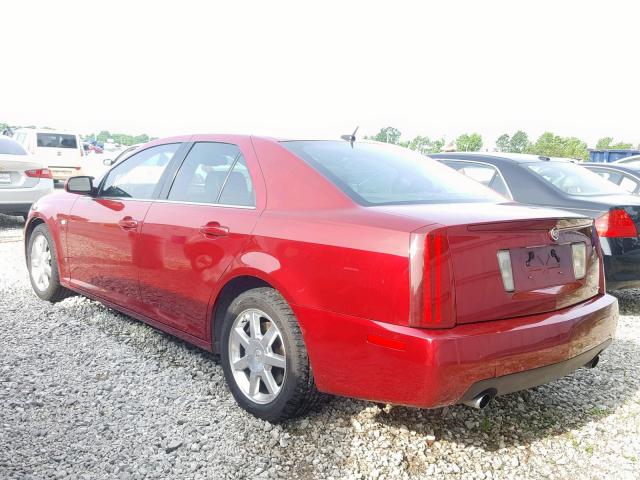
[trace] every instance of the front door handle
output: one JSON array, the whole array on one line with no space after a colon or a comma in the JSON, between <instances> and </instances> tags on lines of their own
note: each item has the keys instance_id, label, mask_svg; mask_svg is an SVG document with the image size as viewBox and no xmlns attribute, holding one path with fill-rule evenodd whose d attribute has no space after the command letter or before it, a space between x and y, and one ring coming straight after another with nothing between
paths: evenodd
<instances>
[{"instance_id":1,"label":"front door handle","mask_svg":"<svg viewBox=\"0 0 640 480\"><path fill-rule=\"evenodd\" d=\"M121 228L125 230L132 230L138 227L138 221L129 216L125 216L127 217L122 218L118 223Z\"/></svg>"},{"instance_id":2,"label":"front door handle","mask_svg":"<svg viewBox=\"0 0 640 480\"><path fill-rule=\"evenodd\" d=\"M225 226L221 226L219 222L212 221L207 223L207 224L200 227L200 233L207 237L212 237L225 236L229 234L229 228Z\"/></svg>"}]
</instances>

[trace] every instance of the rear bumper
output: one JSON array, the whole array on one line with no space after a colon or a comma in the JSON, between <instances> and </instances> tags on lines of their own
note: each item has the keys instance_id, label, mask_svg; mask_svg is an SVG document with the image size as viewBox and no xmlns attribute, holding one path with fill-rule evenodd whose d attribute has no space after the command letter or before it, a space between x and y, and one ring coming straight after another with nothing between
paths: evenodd
<instances>
[{"instance_id":1,"label":"rear bumper","mask_svg":"<svg viewBox=\"0 0 640 480\"><path fill-rule=\"evenodd\" d=\"M37 185L29 188L9 188L0 190L0 213L21 215L29 212L31 205L43 196L52 192L54 187L53 180L47 179L40 179Z\"/></svg>"},{"instance_id":2,"label":"rear bumper","mask_svg":"<svg viewBox=\"0 0 640 480\"><path fill-rule=\"evenodd\" d=\"M550 365L492 378L479 381L475 383L466 391L461 400L462 402L471 401L485 392L489 391L494 395L502 395L535 387L559 379L588 364L594 360L598 355L610 345L611 338L601 344L583 353L564 361Z\"/></svg>"},{"instance_id":3,"label":"rear bumper","mask_svg":"<svg viewBox=\"0 0 640 480\"><path fill-rule=\"evenodd\" d=\"M83 174L80 167L49 166L52 173L53 179L57 181L65 181L69 178L74 176L78 176Z\"/></svg>"},{"instance_id":4,"label":"rear bumper","mask_svg":"<svg viewBox=\"0 0 640 480\"><path fill-rule=\"evenodd\" d=\"M617 301L609 295L600 295L583 303L551 313L511 319L468 324L445 330L429 330L398 326L299 307L294 307L303 331L317 386L320 390L335 394L382 402L430 408L461 402L482 386L491 385L502 393L530 387L566 375L589 361L581 362L593 352L599 353L613 337L617 323L618 313ZM547 368L542 374L536 369Z\"/></svg>"},{"instance_id":5,"label":"rear bumper","mask_svg":"<svg viewBox=\"0 0 640 480\"><path fill-rule=\"evenodd\" d=\"M603 254L606 283L607 290L625 289L632 288L640 288L640 238L601 238L601 245L603 249Z\"/></svg>"}]
</instances>

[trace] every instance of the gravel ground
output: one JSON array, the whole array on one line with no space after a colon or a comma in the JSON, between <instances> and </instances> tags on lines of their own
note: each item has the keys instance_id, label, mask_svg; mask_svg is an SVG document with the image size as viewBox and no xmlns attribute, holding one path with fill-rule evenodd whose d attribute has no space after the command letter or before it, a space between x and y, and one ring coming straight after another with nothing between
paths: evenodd
<instances>
[{"instance_id":1,"label":"gravel ground","mask_svg":"<svg viewBox=\"0 0 640 480\"><path fill-rule=\"evenodd\" d=\"M222 369L213 356L92 301L75 296L53 306L39 300L31 291L23 258L21 238L22 220L0 215L0 455L0 479L61 478L234 478L551 478L592 479L614 476L618 480L640 477L640 291L619 293L622 315L617 337L595 370L582 369L567 378L530 391L499 398L483 412L460 406L431 410L392 407L339 398L332 399L305 418L277 426L258 420L238 408L225 387Z\"/></svg>"}]
</instances>

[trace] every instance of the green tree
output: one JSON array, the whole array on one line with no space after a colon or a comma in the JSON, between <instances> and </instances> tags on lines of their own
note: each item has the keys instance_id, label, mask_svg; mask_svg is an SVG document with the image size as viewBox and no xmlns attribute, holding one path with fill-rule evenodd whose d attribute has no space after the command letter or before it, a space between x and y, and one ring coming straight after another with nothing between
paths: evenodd
<instances>
[{"instance_id":1,"label":"green tree","mask_svg":"<svg viewBox=\"0 0 640 480\"><path fill-rule=\"evenodd\" d=\"M525 131L518 130L511 138L509 144L510 152L515 153L522 153L526 151L529 147L530 143L528 136Z\"/></svg>"},{"instance_id":2,"label":"green tree","mask_svg":"<svg viewBox=\"0 0 640 480\"><path fill-rule=\"evenodd\" d=\"M104 143L105 142L110 138L112 138L111 133L107 131L101 131L96 137L97 141Z\"/></svg>"},{"instance_id":3,"label":"green tree","mask_svg":"<svg viewBox=\"0 0 640 480\"><path fill-rule=\"evenodd\" d=\"M387 143L398 144L400 139L401 133L398 129L388 126L390 127L385 127L380 130L377 134L371 137L364 137L374 140Z\"/></svg>"},{"instance_id":4,"label":"green tree","mask_svg":"<svg viewBox=\"0 0 640 480\"><path fill-rule=\"evenodd\" d=\"M428 137L419 135L404 145L408 148L419 152L423 154L433 153L437 153L441 151L445 143L444 139L438 139L432 140Z\"/></svg>"},{"instance_id":5,"label":"green tree","mask_svg":"<svg viewBox=\"0 0 640 480\"><path fill-rule=\"evenodd\" d=\"M496 141L496 146L498 151L501 152L509 152L510 150L510 140L511 140L509 135L505 133L505 134L501 135Z\"/></svg>"},{"instance_id":6,"label":"green tree","mask_svg":"<svg viewBox=\"0 0 640 480\"><path fill-rule=\"evenodd\" d=\"M596 145L596 150L619 149L632 149L632 143L619 142L613 145L613 137L604 137L599 139Z\"/></svg>"},{"instance_id":7,"label":"green tree","mask_svg":"<svg viewBox=\"0 0 640 480\"><path fill-rule=\"evenodd\" d=\"M536 142L527 149L528 153L532 153L538 155L550 157L564 157L585 160L588 158L588 151L586 143L575 137L562 137L555 135L551 132L545 132L538 138Z\"/></svg>"},{"instance_id":8,"label":"green tree","mask_svg":"<svg viewBox=\"0 0 640 480\"><path fill-rule=\"evenodd\" d=\"M471 134L463 134L458 137L455 142L457 151L479 151L482 147L483 144L481 135L477 133L473 133Z\"/></svg>"},{"instance_id":9,"label":"green tree","mask_svg":"<svg viewBox=\"0 0 640 480\"><path fill-rule=\"evenodd\" d=\"M597 141L596 148L598 150L602 150L609 149L611 144L613 141L613 137L603 137Z\"/></svg>"}]
</instances>

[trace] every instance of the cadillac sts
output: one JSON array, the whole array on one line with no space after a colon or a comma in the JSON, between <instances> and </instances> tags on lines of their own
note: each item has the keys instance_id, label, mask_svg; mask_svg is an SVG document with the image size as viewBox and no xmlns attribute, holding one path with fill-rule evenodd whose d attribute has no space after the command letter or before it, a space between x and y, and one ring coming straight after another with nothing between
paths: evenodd
<instances>
[{"instance_id":1,"label":"cadillac sts","mask_svg":"<svg viewBox=\"0 0 640 480\"><path fill-rule=\"evenodd\" d=\"M593 220L563 211L517 205L441 163L398 147L348 138L341 140L288 140L236 135L194 135L155 140L117 164L96 183L92 177L70 177L64 190L44 197L32 207L25 228L25 255L33 289L40 298L53 303L75 293L89 297L218 355L232 396L246 411L272 422L300 415L314 405L322 392L388 403L429 408L460 403L482 408L495 396L525 389L560 378L583 366L593 367L613 338L618 316L617 301L605 293L602 256Z\"/></svg>"}]
</instances>

